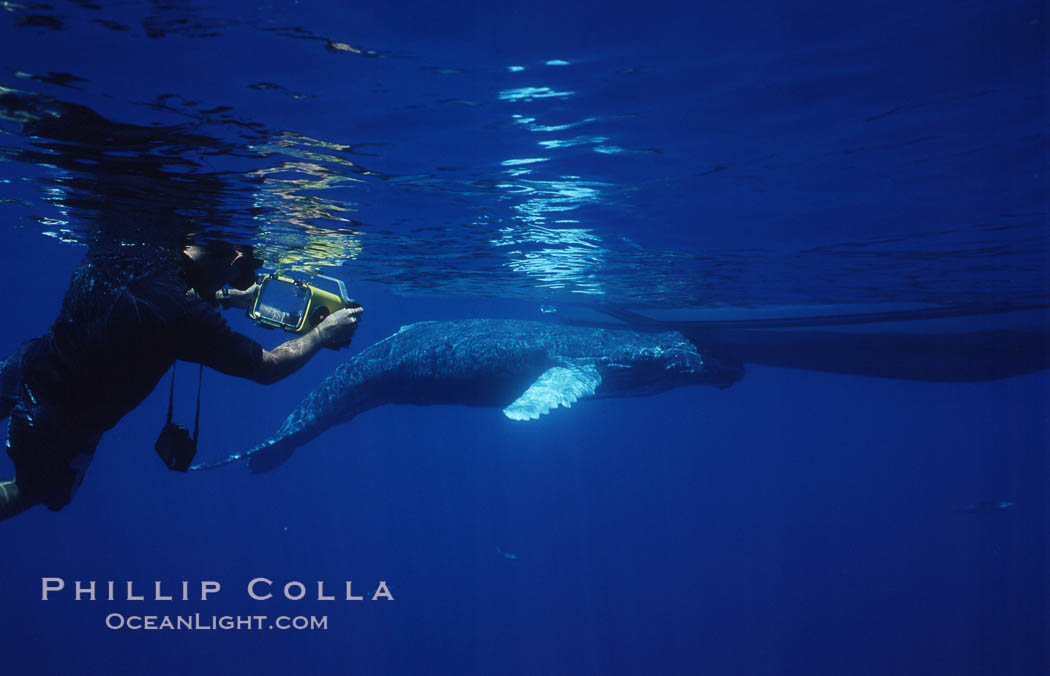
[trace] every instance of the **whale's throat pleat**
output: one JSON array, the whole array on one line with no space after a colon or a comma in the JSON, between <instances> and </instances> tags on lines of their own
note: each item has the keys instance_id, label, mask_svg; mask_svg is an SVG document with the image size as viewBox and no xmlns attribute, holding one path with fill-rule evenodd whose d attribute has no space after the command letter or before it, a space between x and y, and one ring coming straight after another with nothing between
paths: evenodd
<instances>
[{"instance_id":1,"label":"whale's throat pleat","mask_svg":"<svg viewBox=\"0 0 1050 676\"><path fill-rule=\"evenodd\" d=\"M538 419L542 415L559 406L569 407L581 398L593 395L601 382L601 377L596 368L590 365L567 367L554 367L546 371L517 399L503 411L508 418L521 421Z\"/></svg>"}]
</instances>

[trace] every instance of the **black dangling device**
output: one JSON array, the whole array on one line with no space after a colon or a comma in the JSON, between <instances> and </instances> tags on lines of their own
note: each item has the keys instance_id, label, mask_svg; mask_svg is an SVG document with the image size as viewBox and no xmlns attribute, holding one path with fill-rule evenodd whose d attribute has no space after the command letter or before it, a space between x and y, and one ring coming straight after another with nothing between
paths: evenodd
<instances>
[{"instance_id":1,"label":"black dangling device","mask_svg":"<svg viewBox=\"0 0 1050 676\"><path fill-rule=\"evenodd\" d=\"M174 372L175 366L173 363L167 422L158 437L154 447L157 453L168 468L174 471L187 472L196 453L199 428L201 385L203 373L203 364L200 368L195 422L192 437L187 427L173 422Z\"/></svg>"}]
</instances>

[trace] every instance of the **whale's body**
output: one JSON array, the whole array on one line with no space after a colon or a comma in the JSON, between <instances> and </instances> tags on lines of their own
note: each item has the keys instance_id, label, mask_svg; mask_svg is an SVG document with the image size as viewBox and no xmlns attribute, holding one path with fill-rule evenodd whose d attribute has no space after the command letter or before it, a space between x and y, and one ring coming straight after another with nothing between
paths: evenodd
<instances>
[{"instance_id":1,"label":"whale's body","mask_svg":"<svg viewBox=\"0 0 1050 676\"><path fill-rule=\"evenodd\" d=\"M651 395L684 385L730 386L744 374L740 363L705 354L678 332L650 333L525 321L480 319L459 321L425 322L409 325L342 364L296 407L273 436L249 451L200 468L219 466L249 456L252 472L266 472L285 461L295 449L333 426L347 422L365 410L386 404L454 404L501 408L513 420L532 420L559 406L569 406L583 397L626 397Z\"/></svg>"}]
</instances>

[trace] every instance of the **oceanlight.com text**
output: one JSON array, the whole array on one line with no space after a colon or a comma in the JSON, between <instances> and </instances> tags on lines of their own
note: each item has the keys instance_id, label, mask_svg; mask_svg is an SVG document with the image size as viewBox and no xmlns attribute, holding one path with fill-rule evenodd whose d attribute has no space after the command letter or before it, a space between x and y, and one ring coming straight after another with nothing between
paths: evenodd
<instances>
[{"instance_id":1,"label":"oceanlight.com text","mask_svg":"<svg viewBox=\"0 0 1050 676\"><path fill-rule=\"evenodd\" d=\"M105 616L105 626L112 630L169 630L173 631L188 630L244 631L275 630L312 631L328 629L328 616L280 616L272 617L264 615L244 616L231 616L203 615L199 613L184 615L126 615L119 613L111 613Z\"/></svg>"}]
</instances>

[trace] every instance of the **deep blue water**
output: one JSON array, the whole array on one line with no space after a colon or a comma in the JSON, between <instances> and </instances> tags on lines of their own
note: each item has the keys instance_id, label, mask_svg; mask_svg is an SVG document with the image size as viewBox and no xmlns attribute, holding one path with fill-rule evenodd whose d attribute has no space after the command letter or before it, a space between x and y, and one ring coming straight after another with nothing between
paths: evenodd
<instances>
[{"instance_id":1,"label":"deep blue water","mask_svg":"<svg viewBox=\"0 0 1050 676\"><path fill-rule=\"evenodd\" d=\"M165 2L19 4L2 11L0 178L5 315L0 351L47 330L88 241L162 239L191 229L255 243L274 261L341 276L367 311L351 351L325 352L272 388L205 373L201 455L216 457L254 445L348 355L416 320L491 316L539 319L604 302L644 309L861 303L1017 304L1048 300L1047 80L1048 10L1046 2L674 4L559 3L380 6L301 2L196 4ZM254 477L239 467L184 476L166 471L150 449L168 405L163 386L104 437L76 500L57 516L39 507L5 524L0 586L5 674L399 673L1036 674L1050 673L1050 504L1047 500L1050 378L1046 372L985 383L916 383L749 366L746 378L726 391L687 387L649 398L589 401L522 425L493 410L461 407L381 407L323 435L276 472ZM103 623L107 613L328 615L327 632L111 631ZM40 577L106 581L221 581L224 590L207 602L40 601ZM256 576L367 589L386 579L396 601L251 601L243 587ZM175 415L188 423L194 394L191 367L182 365ZM981 500L1010 500L1016 507L989 515L953 514L954 508ZM271 348L283 338L231 313L230 324Z\"/></svg>"}]
</instances>

